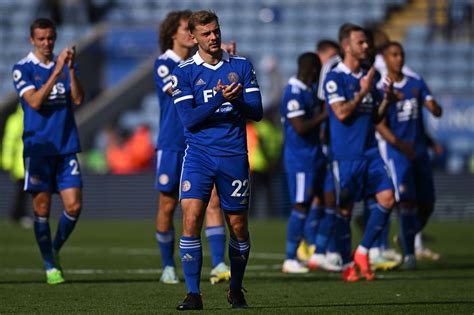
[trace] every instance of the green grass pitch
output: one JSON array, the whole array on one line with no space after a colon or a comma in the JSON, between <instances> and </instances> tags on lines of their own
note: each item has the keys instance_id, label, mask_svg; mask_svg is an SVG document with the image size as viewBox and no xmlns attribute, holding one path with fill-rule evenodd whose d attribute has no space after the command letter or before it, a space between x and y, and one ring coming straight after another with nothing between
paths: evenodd
<instances>
[{"instance_id":1,"label":"green grass pitch","mask_svg":"<svg viewBox=\"0 0 474 315\"><path fill-rule=\"evenodd\" d=\"M78 225L75 232L64 248L61 255L66 281L64 285L46 286L38 250L31 230L24 230L7 222L0 222L0 313L151 313L160 314L175 313L175 307L183 298L186 291L184 282L178 285L165 285L158 282L160 274L160 259L154 236L154 221L92 221L82 220ZM443 254L439 262L420 262L418 271L394 271L377 273L379 279L372 282L342 283L339 274L330 274L320 271L301 276L282 274L280 270L284 255L286 227L284 220L251 220L252 252L243 286L248 290L247 300L251 308L244 313L316 314L474 314L474 222L432 222L426 232L436 240L428 245ZM222 313L231 311L225 299L227 284L210 285L208 278L211 263L206 246L204 252L205 257L201 285L206 313ZM359 235L355 229L354 241L359 239Z\"/></svg>"}]
</instances>

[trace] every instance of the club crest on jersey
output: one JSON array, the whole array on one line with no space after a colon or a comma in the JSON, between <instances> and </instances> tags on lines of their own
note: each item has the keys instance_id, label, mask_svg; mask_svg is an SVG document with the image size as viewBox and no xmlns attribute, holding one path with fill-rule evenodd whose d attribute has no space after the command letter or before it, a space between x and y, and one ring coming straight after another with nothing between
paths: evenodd
<instances>
[{"instance_id":1,"label":"club crest on jersey","mask_svg":"<svg viewBox=\"0 0 474 315\"><path fill-rule=\"evenodd\" d=\"M40 177L36 175L32 175L30 178L30 180L31 184L36 185L40 184L41 182L40 178L38 178Z\"/></svg>"},{"instance_id":2,"label":"club crest on jersey","mask_svg":"<svg viewBox=\"0 0 474 315\"><path fill-rule=\"evenodd\" d=\"M15 71L14 69L12 76L13 74L13 79L15 82L19 81L22 75L20 70L16 69Z\"/></svg>"},{"instance_id":3,"label":"club crest on jersey","mask_svg":"<svg viewBox=\"0 0 474 315\"><path fill-rule=\"evenodd\" d=\"M157 69L157 75L158 73L159 77L163 77L162 78L168 75L169 74L169 70L167 66L165 65L160 65Z\"/></svg>"},{"instance_id":4,"label":"club crest on jersey","mask_svg":"<svg viewBox=\"0 0 474 315\"><path fill-rule=\"evenodd\" d=\"M159 176L159 183L162 185L167 185L169 182L169 176L167 174L163 174Z\"/></svg>"},{"instance_id":5,"label":"club crest on jersey","mask_svg":"<svg viewBox=\"0 0 474 315\"><path fill-rule=\"evenodd\" d=\"M235 72L230 72L227 77L227 78L231 83L235 82L236 84L239 80L239 77L237 73Z\"/></svg>"},{"instance_id":6,"label":"club crest on jersey","mask_svg":"<svg viewBox=\"0 0 474 315\"><path fill-rule=\"evenodd\" d=\"M257 84L257 80L256 73L254 69L252 69L252 78L250 82L250 84L255 85Z\"/></svg>"},{"instance_id":7,"label":"club crest on jersey","mask_svg":"<svg viewBox=\"0 0 474 315\"><path fill-rule=\"evenodd\" d=\"M328 93L333 93L337 90L337 86L336 82L331 80L326 83L326 89Z\"/></svg>"},{"instance_id":8,"label":"club crest on jersey","mask_svg":"<svg viewBox=\"0 0 474 315\"><path fill-rule=\"evenodd\" d=\"M182 183L182 189L181 187L182 192L186 192L190 190L191 189L191 185L190 181L186 180Z\"/></svg>"},{"instance_id":9,"label":"club crest on jersey","mask_svg":"<svg viewBox=\"0 0 474 315\"><path fill-rule=\"evenodd\" d=\"M171 77L172 87L173 89L177 87L178 83L178 79L175 75L171 75L170 79Z\"/></svg>"},{"instance_id":10,"label":"club crest on jersey","mask_svg":"<svg viewBox=\"0 0 474 315\"><path fill-rule=\"evenodd\" d=\"M288 102L287 107L288 111L292 111L299 110L300 106L299 102L297 100L293 99Z\"/></svg>"}]
</instances>

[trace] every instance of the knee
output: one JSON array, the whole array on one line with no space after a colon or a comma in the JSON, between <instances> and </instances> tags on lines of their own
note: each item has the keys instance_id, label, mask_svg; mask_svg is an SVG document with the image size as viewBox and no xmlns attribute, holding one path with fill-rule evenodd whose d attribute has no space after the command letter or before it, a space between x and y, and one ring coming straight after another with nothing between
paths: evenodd
<instances>
[{"instance_id":1,"label":"knee","mask_svg":"<svg viewBox=\"0 0 474 315\"><path fill-rule=\"evenodd\" d=\"M199 216L189 214L187 215L183 215L183 235L186 236L192 237L196 237L200 235L201 227Z\"/></svg>"},{"instance_id":2,"label":"knee","mask_svg":"<svg viewBox=\"0 0 474 315\"><path fill-rule=\"evenodd\" d=\"M244 240L248 238L249 233L247 224L243 221L237 221L239 222L234 222L231 227L232 234L239 240Z\"/></svg>"},{"instance_id":3,"label":"knee","mask_svg":"<svg viewBox=\"0 0 474 315\"><path fill-rule=\"evenodd\" d=\"M338 208L337 211L338 215L345 218L350 218L352 213L351 214L351 210L346 208Z\"/></svg>"},{"instance_id":4,"label":"knee","mask_svg":"<svg viewBox=\"0 0 474 315\"><path fill-rule=\"evenodd\" d=\"M39 202L35 203L34 208L35 215L42 217L44 217L49 216L50 204L49 202L43 201L41 202Z\"/></svg>"},{"instance_id":5,"label":"knee","mask_svg":"<svg viewBox=\"0 0 474 315\"><path fill-rule=\"evenodd\" d=\"M81 200L78 199L66 205L65 206L65 210L67 214L73 217L77 217L80 215L82 207L82 203Z\"/></svg>"},{"instance_id":6,"label":"knee","mask_svg":"<svg viewBox=\"0 0 474 315\"><path fill-rule=\"evenodd\" d=\"M393 191L385 191L383 192L378 194L376 200L377 198L377 202L383 207L387 209L392 209L395 205L395 200L394 196Z\"/></svg>"}]
</instances>

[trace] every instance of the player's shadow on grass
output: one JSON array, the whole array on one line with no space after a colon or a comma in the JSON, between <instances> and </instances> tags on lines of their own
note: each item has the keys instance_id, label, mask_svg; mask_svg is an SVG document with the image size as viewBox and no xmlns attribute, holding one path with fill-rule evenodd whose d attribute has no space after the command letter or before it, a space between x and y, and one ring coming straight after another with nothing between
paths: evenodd
<instances>
[{"instance_id":1,"label":"player's shadow on grass","mask_svg":"<svg viewBox=\"0 0 474 315\"><path fill-rule=\"evenodd\" d=\"M303 305L299 304L298 305L264 306L251 306L250 309L285 309L292 308L290 309L307 308L331 308L332 310L335 308L349 308L360 307L362 308L378 306L399 306L404 307L408 306L439 305L457 305L461 304L466 305L474 305L474 302L470 301L466 301L426 301L404 302L398 302L376 303L366 303L336 304L319 304L315 305L307 304Z\"/></svg>"},{"instance_id":2,"label":"player's shadow on grass","mask_svg":"<svg viewBox=\"0 0 474 315\"><path fill-rule=\"evenodd\" d=\"M70 284L93 284L97 283L98 284L102 283L106 284L109 283L113 284L122 283L159 283L158 279L152 278L150 279L82 279L66 280L66 282L56 286L62 286ZM1 281L0 279L0 285L16 284L20 285L41 284L46 284L44 280L11 280Z\"/></svg>"}]
</instances>

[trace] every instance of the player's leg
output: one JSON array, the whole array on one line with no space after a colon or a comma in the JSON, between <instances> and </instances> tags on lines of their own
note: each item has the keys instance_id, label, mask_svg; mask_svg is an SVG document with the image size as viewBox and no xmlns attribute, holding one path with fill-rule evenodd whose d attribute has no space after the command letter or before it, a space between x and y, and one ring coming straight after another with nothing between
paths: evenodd
<instances>
[{"instance_id":1,"label":"player's leg","mask_svg":"<svg viewBox=\"0 0 474 315\"><path fill-rule=\"evenodd\" d=\"M54 257L49 219L52 193L56 190L56 185L54 177L55 167L54 157L29 157L25 159L25 190L32 193L33 208L34 216L34 230L36 241L40 250L46 272L47 284L56 284L64 282L62 274L57 265Z\"/></svg>"},{"instance_id":2,"label":"player's leg","mask_svg":"<svg viewBox=\"0 0 474 315\"><path fill-rule=\"evenodd\" d=\"M286 273L306 273L309 271L297 258L297 249L304 235L304 227L306 220L309 206L313 198L314 184L314 174L310 171L306 171L292 170L290 165L286 165L290 197L292 203L292 207L287 224L286 253L286 257L281 270Z\"/></svg>"},{"instance_id":3,"label":"player's leg","mask_svg":"<svg viewBox=\"0 0 474 315\"><path fill-rule=\"evenodd\" d=\"M315 197L311 203L304 226L303 235L303 239L298 248L297 253L298 260L305 261L309 260L310 256L314 254L316 246L315 244L316 236L321 220L324 215L324 204L321 197Z\"/></svg>"},{"instance_id":4,"label":"player's leg","mask_svg":"<svg viewBox=\"0 0 474 315\"><path fill-rule=\"evenodd\" d=\"M242 210L240 211L226 211L225 213L226 221L229 227L230 234L229 247L229 256L231 268L231 277L227 299L233 308L247 308L248 306L244 297L242 285L245 271L249 256L250 250L250 238L248 228L248 210Z\"/></svg>"},{"instance_id":5,"label":"player's leg","mask_svg":"<svg viewBox=\"0 0 474 315\"><path fill-rule=\"evenodd\" d=\"M421 231L423 230L434 210L435 200L435 190L432 172L428 156L425 156L418 161L417 160L416 169L416 178L417 200L416 232L418 240L415 247L416 255L421 259L437 260L440 258L440 254L435 252L430 249L423 246Z\"/></svg>"},{"instance_id":6,"label":"player's leg","mask_svg":"<svg viewBox=\"0 0 474 315\"><path fill-rule=\"evenodd\" d=\"M383 161L378 155L367 160L364 177L365 189L365 195L371 195L375 194L376 204L371 210L362 239L354 254L354 261L359 268L363 276L368 280L373 280L374 276L369 263L368 251L372 246L377 237L379 236L386 224L391 211L395 203L393 185L387 172Z\"/></svg>"},{"instance_id":7,"label":"player's leg","mask_svg":"<svg viewBox=\"0 0 474 315\"><path fill-rule=\"evenodd\" d=\"M230 278L230 268L225 263L226 234L223 214L220 207L220 201L217 192L216 187L214 186L211 194L211 198L207 207L205 216L206 226L205 232L209 245L212 262L212 269L210 275L211 284L215 284L222 281L228 281Z\"/></svg>"},{"instance_id":8,"label":"player's leg","mask_svg":"<svg viewBox=\"0 0 474 315\"><path fill-rule=\"evenodd\" d=\"M230 236L228 248L228 253L230 262L231 276L227 299L233 308L246 308L247 304L244 297L242 284L250 251L250 237L248 227L248 209L250 194L250 188L249 167L247 155L219 158L219 169L216 175L216 186L220 201L221 209L223 209Z\"/></svg>"},{"instance_id":9,"label":"player's leg","mask_svg":"<svg viewBox=\"0 0 474 315\"><path fill-rule=\"evenodd\" d=\"M163 191L159 193L159 201L156 219L156 237L162 260L163 272L160 278L160 282L167 284L174 284L179 283L179 279L177 275L175 262L174 259L175 237L175 232L173 224L173 215L178 202L177 192L168 193Z\"/></svg>"},{"instance_id":10,"label":"player's leg","mask_svg":"<svg viewBox=\"0 0 474 315\"><path fill-rule=\"evenodd\" d=\"M157 150L156 181L155 186L159 193L159 200L156 218L156 237L162 260L163 272L160 278L161 282L167 284L174 284L179 283L179 279L177 275L174 258L175 240L175 232L173 222L174 213L178 202L178 192L182 161L183 156L183 152L179 152L162 150Z\"/></svg>"},{"instance_id":11,"label":"player's leg","mask_svg":"<svg viewBox=\"0 0 474 315\"><path fill-rule=\"evenodd\" d=\"M217 166L214 158L205 155L198 152L188 152L183 162L180 190L180 199L183 212L183 231L180 241L180 254L187 291L187 295L185 299L177 308L179 310L184 310L203 309L202 300L200 294L200 280L202 265L202 252L201 233L204 216L204 211L210 198L213 185L213 180Z\"/></svg>"},{"instance_id":12,"label":"player's leg","mask_svg":"<svg viewBox=\"0 0 474 315\"><path fill-rule=\"evenodd\" d=\"M321 268L330 271L341 271L341 265L328 260L326 255L331 238L334 244L333 252L339 257L341 256L337 252L334 236L334 231L336 211L336 200L334 182L331 169L325 167L325 171L319 175L325 179L321 187L324 192L324 198L318 198L323 200L324 208L324 212L320 220L319 226L315 238L315 243L316 247L315 252L308 261L308 267L311 269ZM321 191L319 195L322 195Z\"/></svg>"}]
</instances>

